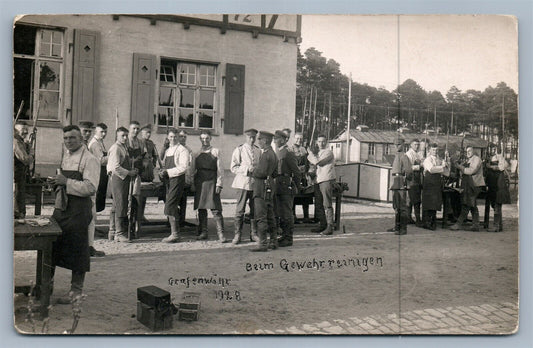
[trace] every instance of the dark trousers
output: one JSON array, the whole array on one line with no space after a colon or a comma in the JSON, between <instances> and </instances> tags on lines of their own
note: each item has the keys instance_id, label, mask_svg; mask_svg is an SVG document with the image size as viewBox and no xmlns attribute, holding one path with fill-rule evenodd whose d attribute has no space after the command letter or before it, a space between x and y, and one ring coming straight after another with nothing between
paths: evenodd
<instances>
[{"instance_id":1,"label":"dark trousers","mask_svg":"<svg viewBox=\"0 0 533 348\"><path fill-rule=\"evenodd\" d=\"M314 184L314 215L315 219L319 218L319 223L321 228L325 228L327 226L327 222L324 207L323 199L319 184Z\"/></svg>"},{"instance_id":2,"label":"dark trousers","mask_svg":"<svg viewBox=\"0 0 533 348\"><path fill-rule=\"evenodd\" d=\"M70 291L73 292L74 296L79 295L82 293L84 282L86 272L84 272L72 271L71 282L71 287ZM51 290L53 291L54 278L56 267L54 266L51 270Z\"/></svg>"},{"instance_id":3,"label":"dark trousers","mask_svg":"<svg viewBox=\"0 0 533 348\"><path fill-rule=\"evenodd\" d=\"M183 225L185 221L187 204L187 198L190 191L190 185L185 185L184 190L179 203L179 225Z\"/></svg>"},{"instance_id":4,"label":"dark trousers","mask_svg":"<svg viewBox=\"0 0 533 348\"><path fill-rule=\"evenodd\" d=\"M294 198L292 194L285 194L283 195L276 195L276 215L279 219L279 224L282 231L282 238L292 241L293 235L294 226L293 213L293 204Z\"/></svg>"},{"instance_id":5,"label":"dark trousers","mask_svg":"<svg viewBox=\"0 0 533 348\"><path fill-rule=\"evenodd\" d=\"M270 235L270 241L272 242L276 241L277 237L276 224L274 210L273 200L266 200L261 197L254 197L255 218L257 225L258 232L259 238L259 243L261 247L268 247L267 233Z\"/></svg>"},{"instance_id":6,"label":"dark trousers","mask_svg":"<svg viewBox=\"0 0 533 348\"><path fill-rule=\"evenodd\" d=\"M393 207L395 211L395 226L398 231L403 232L407 232L407 225L409 218L408 209L409 199L407 190L393 190Z\"/></svg>"},{"instance_id":7,"label":"dark trousers","mask_svg":"<svg viewBox=\"0 0 533 348\"><path fill-rule=\"evenodd\" d=\"M14 219L24 218L26 214L26 206L25 202L26 188L26 184L25 177L19 177L15 176L14 185Z\"/></svg>"},{"instance_id":8,"label":"dark trousers","mask_svg":"<svg viewBox=\"0 0 533 348\"><path fill-rule=\"evenodd\" d=\"M491 201L487 198L486 197L485 204L484 225L485 228L488 228L490 219L490 208L492 207L494 210L494 223L495 227L499 227L502 228L502 204Z\"/></svg>"},{"instance_id":9,"label":"dark trousers","mask_svg":"<svg viewBox=\"0 0 533 348\"><path fill-rule=\"evenodd\" d=\"M245 211L246 207L246 203L248 203L250 211L250 219L254 219L254 212L253 195L253 191L244 190L238 190L237 197L237 201L235 214L235 218L238 220L244 219Z\"/></svg>"}]
</instances>

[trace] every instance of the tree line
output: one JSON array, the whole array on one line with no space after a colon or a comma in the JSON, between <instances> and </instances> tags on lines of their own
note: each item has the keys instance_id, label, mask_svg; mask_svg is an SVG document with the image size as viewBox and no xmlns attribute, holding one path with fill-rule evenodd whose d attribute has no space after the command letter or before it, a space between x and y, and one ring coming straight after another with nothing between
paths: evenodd
<instances>
[{"instance_id":1,"label":"tree line","mask_svg":"<svg viewBox=\"0 0 533 348\"><path fill-rule=\"evenodd\" d=\"M503 114L504 136L518 138L518 113L516 92L502 81L494 87L490 86L483 91L471 89L462 92L455 85L450 88L444 97L440 91L425 91L415 80L407 79L392 91L352 81L351 98L351 115L350 128L354 130L357 125L364 125L376 130L396 130L403 127L418 132L431 131L454 134L466 132L487 138L491 134L501 136ZM296 130L303 132L307 140L320 133L326 134L330 140L347 128L349 77L340 72L340 64L333 59L328 59L312 46L302 55L298 47L297 71Z\"/></svg>"}]
</instances>

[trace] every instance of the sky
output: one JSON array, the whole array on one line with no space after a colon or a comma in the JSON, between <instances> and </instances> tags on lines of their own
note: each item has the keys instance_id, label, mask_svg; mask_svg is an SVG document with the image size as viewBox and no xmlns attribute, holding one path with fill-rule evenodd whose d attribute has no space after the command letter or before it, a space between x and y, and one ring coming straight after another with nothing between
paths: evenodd
<instances>
[{"instance_id":1,"label":"sky","mask_svg":"<svg viewBox=\"0 0 533 348\"><path fill-rule=\"evenodd\" d=\"M329 59L333 59L340 64L341 72L348 75L350 72L354 81L368 84L377 88L384 87L391 92L400 83L409 78L413 79L427 91L439 90L443 95L454 85L462 91L473 89L482 91L489 86L495 87L497 83L503 81L518 93L518 42L517 25L514 17L489 15L482 16L464 15L428 15L424 16L368 15L303 15L302 20L302 41L300 46L302 55L308 47L314 47Z\"/></svg>"}]
</instances>

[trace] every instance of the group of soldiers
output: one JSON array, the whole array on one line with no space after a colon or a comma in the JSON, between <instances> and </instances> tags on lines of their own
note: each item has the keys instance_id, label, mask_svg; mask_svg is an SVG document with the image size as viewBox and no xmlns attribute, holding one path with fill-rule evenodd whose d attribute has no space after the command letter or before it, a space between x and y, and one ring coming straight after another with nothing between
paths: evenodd
<instances>
[{"instance_id":1,"label":"group of soldiers","mask_svg":"<svg viewBox=\"0 0 533 348\"><path fill-rule=\"evenodd\" d=\"M443 204L456 204L461 206L451 207L450 211L460 211L458 218L450 217L454 224L448 227L452 230L459 230L465 228L464 224L470 212L472 218L471 231L480 231L479 211L477 205L477 199L481 192L485 191L485 212L483 224L483 228L490 232L499 232L503 231L502 210L502 205L511 203L507 171L507 162L496 144L490 143L484 160L474 153L474 148L468 145L464 151L464 155L459 152L459 156L452 158L446 150L443 158L439 157L437 144L430 144L426 155L425 150L420 150L420 140L414 139L410 142L408 151L404 153L404 139L398 136L395 142L397 149L392 167L392 175L393 207L395 211L395 226L387 231L400 235L407 234L407 225L411 223L430 230L436 230L436 213L442 209ZM449 199L443 201L445 191L459 193L460 199L455 203ZM489 228L490 208L494 209L494 221L493 226ZM448 216L443 216L443 220L447 222ZM415 221L411 218L414 209Z\"/></svg>"}]
</instances>

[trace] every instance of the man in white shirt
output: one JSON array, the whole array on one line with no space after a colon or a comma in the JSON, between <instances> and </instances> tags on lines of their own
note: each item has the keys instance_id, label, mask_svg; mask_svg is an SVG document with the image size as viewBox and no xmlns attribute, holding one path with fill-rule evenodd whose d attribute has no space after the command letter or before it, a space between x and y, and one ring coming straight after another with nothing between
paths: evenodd
<instances>
[{"instance_id":1,"label":"man in white shirt","mask_svg":"<svg viewBox=\"0 0 533 348\"><path fill-rule=\"evenodd\" d=\"M164 214L168 217L171 228L171 234L161 241L165 243L172 243L179 242L179 219L180 215L179 206L184 190L186 175L188 173L190 164L190 155L188 150L178 142L178 130L174 128L169 128L167 138L169 141L169 145L164 154L162 160L164 168L160 170L160 176L166 187L166 196Z\"/></svg>"},{"instance_id":2,"label":"man in white shirt","mask_svg":"<svg viewBox=\"0 0 533 348\"><path fill-rule=\"evenodd\" d=\"M76 126L71 125L63 128L63 137L66 150L62 155L59 174L49 179L49 183L55 187L57 191L62 191L67 194L66 206L62 200L61 204L57 203L52 216L63 232L53 244L53 255L52 274L56 273L54 267L58 266L72 270L71 291L71 298L62 298L58 299L58 304L69 304L76 297L81 295L86 271L90 271L90 261L88 239L88 227L92 217L92 202L91 198L96 192L99 180L100 166L98 160L84 147L80 129ZM59 192L56 198L63 197ZM47 283L41 286L49 286Z\"/></svg>"},{"instance_id":3,"label":"man in white shirt","mask_svg":"<svg viewBox=\"0 0 533 348\"><path fill-rule=\"evenodd\" d=\"M99 160L100 166L100 179L95 197L93 201L93 218L89 226L89 243L90 255L98 257L106 255L103 251L96 250L93 245L96 227L97 213L105 209L105 202L108 180L107 169L106 169L108 157L104 142L103 141L107 133L107 125L104 123L99 123L95 129L95 133L92 139L89 141L88 146L89 151Z\"/></svg>"},{"instance_id":4,"label":"man in white shirt","mask_svg":"<svg viewBox=\"0 0 533 348\"><path fill-rule=\"evenodd\" d=\"M130 181L138 175L138 170L132 167L132 163L126 146L128 138L128 130L123 127L119 127L116 132L116 141L109 150L109 156L107 166L107 170L110 175L113 203L110 215L110 222L109 239L119 242L129 242L127 230L128 224L128 196L130 194Z\"/></svg>"},{"instance_id":5,"label":"man in white shirt","mask_svg":"<svg viewBox=\"0 0 533 348\"><path fill-rule=\"evenodd\" d=\"M258 241L257 228L257 224L254 216L253 193L252 181L253 179L251 174L258 163L262 151L255 145L255 141L258 131L252 128L245 131L245 143L236 147L232 154L230 169L235 175L232 186L237 192L237 201L235 215L235 232L232 243L237 244L240 242L244 220L245 210L247 201L250 209L250 241Z\"/></svg>"},{"instance_id":6,"label":"man in white shirt","mask_svg":"<svg viewBox=\"0 0 533 348\"><path fill-rule=\"evenodd\" d=\"M310 163L316 165L316 182L318 183L323 200L323 204L325 212L327 225L325 230L320 233L323 235L332 235L334 228L334 218L332 202L333 194L333 184L336 179L335 168L335 159L332 151L327 148L327 139L325 135L319 135L317 139L317 143L319 150L318 152L309 151L308 159Z\"/></svg>"}]
</instances>

